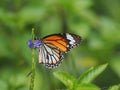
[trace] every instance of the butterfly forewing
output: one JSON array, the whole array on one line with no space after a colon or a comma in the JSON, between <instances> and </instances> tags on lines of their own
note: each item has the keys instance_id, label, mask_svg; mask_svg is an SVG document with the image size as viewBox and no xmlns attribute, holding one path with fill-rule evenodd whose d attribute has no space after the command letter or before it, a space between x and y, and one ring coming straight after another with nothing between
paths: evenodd
<instances>
[{"instance_id":1,"label":"butterfly forewing","mask_svg":"<svg viewBox=\"0 0 120 90\"><path fill-rule=\"evenodd\" d=\"M80 44L81 40L81 37L77 35L68 33L65 33L61 34L55 34L47 36L43 38L44 43L48 43L53 45L60 49L62 52L66 52L70 50L72 48L79 44Z\"/></svg>"},{"instance_id":2,"label":"butterfly forewing","mask_svg":"<svg viewBox=\"0 0 120 90\"><path fill-rule=\"evenodd\" d=\"M67 51L67 46L66 48L67 44L67 43L65 39L59 34L53 34L55 35L50 35L43 38L43 42L46 44L50 44L48 46L52 45L50 46L55 47L58 49L61 49L59 50L63 52Z\"/></svg>"}]
</instances>

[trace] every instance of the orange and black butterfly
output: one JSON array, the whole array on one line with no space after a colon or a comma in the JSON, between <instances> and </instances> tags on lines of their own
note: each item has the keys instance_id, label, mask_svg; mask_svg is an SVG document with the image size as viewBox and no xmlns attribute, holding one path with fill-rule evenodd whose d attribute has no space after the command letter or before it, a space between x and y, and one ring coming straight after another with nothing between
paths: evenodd
<instances>
[{"instance_id":1,"label":"orange and black butterfly","mask_svg":"<svg viewBox=\"0 0 120 90\"><path fill-rule=\"evenodd\" d=\"M81 37L77 35L68 33L64 33L60 34L55 34L49 35L41 39L37 38L36 37L33 44L32 41L33 40L28 40L29 49L30 48L36 48L38 50L39 56L39 63L41 63L46 64L44 65L48 68L53 68L58 66L62 61L63 57L63 53L69 52L68 51L72 48L73 48L79 44L81 43Z\"/></svg>"}]
</instances>

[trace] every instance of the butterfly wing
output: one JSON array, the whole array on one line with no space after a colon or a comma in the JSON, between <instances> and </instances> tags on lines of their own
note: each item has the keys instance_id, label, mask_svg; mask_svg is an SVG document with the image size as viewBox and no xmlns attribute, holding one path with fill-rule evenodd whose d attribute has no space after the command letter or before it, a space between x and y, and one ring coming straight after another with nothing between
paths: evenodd
<instances>
[{"instance_id":1,"label":"butterfly wing","mask_svg":"<svg viewBox=\"0 0 120 90\"><path fill-rule=\"evenodd\" d=\"M38 49L37 47L39 54L39 63L41 63L45 64L46 67L51 68L57 67L62 61L63 57L63 53L66 53L67 52L72 48L78 45L78 43L79 45L81 41L81 37L77 35L73 34L66 33L62 34L54 34L44 37L42 40L41 39L42 43Z\"/></svg>"},{"instance_id":2,"label":"butterfly wing","mask_svg":"<svg viewBox=\"0 0 120 90\"><path fill-rule=\"evenodd\" d=\"M55 48L51 47L53 48L50 47L46 44L45 44L40 48L38 49L39 53L39 63L41 63L46 64L44 65L48 68L53 68L58 66L61 62L63 58L62 52L56 48L54 47Z\"/></svg>"},{"instance_id":3,"label":"butterfly wing","mask_svg":"<svg viewBox=\"0 0 120 90\"><path fill-rule=\"evenodd\" d=\"M46 44L48 44L48 46L52 47L56 47L57 48L62 52L66 52L70 50L72 48L78 45L78 43L79 45L81 41L81 37L77 35L68 33L64 33L60 34L55 34L47 36L43 38L43 42Z\"/></svg>"},{"instance_id":4,"label":"butterfly wing","mask_svg":"<svg viewBox=\"0 0 120 90\"><path fill-rule=\"evenodd\" d=\"M63 53L67 52L72 48L79 44L80 44L81 40L81 37L77 35L73 34L66 33L62 34L55 34L47 36L42 39L43 44L39 49L38 47L39 53L39 63L41 63L46 64L44 65L48 68L53 68L58 66L62 61L63 57Z\"/></svg>"}]
</instances>

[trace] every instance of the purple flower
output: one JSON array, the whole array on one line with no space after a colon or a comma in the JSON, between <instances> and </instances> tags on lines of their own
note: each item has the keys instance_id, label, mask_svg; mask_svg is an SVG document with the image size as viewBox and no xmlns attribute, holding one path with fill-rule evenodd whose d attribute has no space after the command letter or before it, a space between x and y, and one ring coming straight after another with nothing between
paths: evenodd
<instances>
[{"instance_id":1,"label":"purple flower","mask_svg":"<svg viewBox=\"0 0 120 90\"><path fill-rule=\"evenodd\" d=\"M33 45L32 40L28 40L28 44L29 48L33 48Z\"/></svg>"},{"instance_id":2,"label":"purple flower","mask_svg":"<svg viewBox=\"0 0 120 90\"><path fill-rule=\"evenodd\" d=\"M39 48L42 43L40 40L34 40L34 44L33 45L32 40L28 40L28 44L29 48Z\"/></svg>"}]
</instances>

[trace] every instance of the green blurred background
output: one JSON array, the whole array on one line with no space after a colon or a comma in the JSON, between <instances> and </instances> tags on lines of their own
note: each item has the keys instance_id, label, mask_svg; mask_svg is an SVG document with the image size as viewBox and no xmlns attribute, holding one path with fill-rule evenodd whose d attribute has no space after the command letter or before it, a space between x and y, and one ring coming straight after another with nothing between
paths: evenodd
<instances>
[{"instance_id":1,"label":"green blurred background","mask_svg":"<svg viewBox=\"0 0 120 90\"><path fill-rule=\"evenodd\" d=\"M27 75L31 69L32 62L31 49L29 49L27 44L27 40L31 38L31 28L35 28L36 35L42 38L43 37L50 34L68 32L80 35L83 39L82 43L67 54L66 54L63 62L58 68L54 69L47 69L42 65L38 63L36 65L35 89L36 90L47 90L64 89L66 88L58 79L54 77L53 72L56 71L64 71L69 73L77 78L90 67L99 65L104 63L108 63L109 65L106 71L103 72L93 83L97 85L102 88L107 88L113 85L120 83L120 0L2 0L0 3L0 90L28 90L29 87L30 77L27 77ZM36 63L38 58L36 54Z\"/></svg>"}]
</instances>

